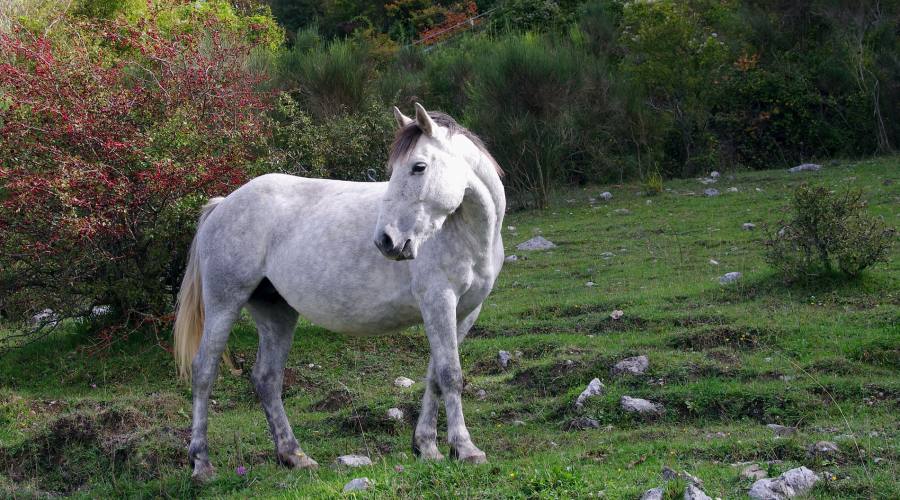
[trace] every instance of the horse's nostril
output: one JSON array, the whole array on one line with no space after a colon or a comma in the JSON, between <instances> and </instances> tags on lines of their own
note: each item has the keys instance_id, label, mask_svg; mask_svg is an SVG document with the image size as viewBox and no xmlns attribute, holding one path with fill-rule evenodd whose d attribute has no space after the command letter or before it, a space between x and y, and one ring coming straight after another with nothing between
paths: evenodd
<instances>
[{"instance_id":1,"label":"horse's nostril","mask_svg":"<svg viewBox=\"0 0 900 500\"><path fill-rule=\"evenodd\" d=\"M382 234L380 243L382 249L387 250L392 250L394 246L392 239L386 232Z\"/></svg>"}]
</instances>

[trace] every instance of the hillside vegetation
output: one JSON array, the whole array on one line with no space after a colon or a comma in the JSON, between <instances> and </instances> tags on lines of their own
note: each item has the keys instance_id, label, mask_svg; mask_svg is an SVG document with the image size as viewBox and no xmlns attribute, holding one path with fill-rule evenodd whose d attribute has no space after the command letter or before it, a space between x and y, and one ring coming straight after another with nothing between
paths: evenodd
<instances>
[{"instance_id":1,"label":"hillside vegetation","mask_svg":"<svg viewBox=\"0 0 900 500\"><path fill-rule=\"evenodd\" d=\"M865 161L830 161L818 172L787 173L784 169L721 175L715 186L722 194L707 198L696 178L666 182L662 194L645 197L643 184L593 186L560 191L550 210L510 212L503 225L507 252L519 258L506 264L474 330L461 348L466 384L463 403L474 442L488 453L488 465L417 462L409 447L427 363L427 340L419 327L385 338L346 338L305 323L299 324L285 379L285 405L301 445L323 466L316 472L292 472L276 466L266 423L247 376L255 358L256 334L248 318L235 327L229 346L245 368L242 376L222 375L214 390L210 416L210 447L218 478L204 486L192 485L186 459L190 420L190 388L176 379L164 329L156 340L136 335L95 353L89 327L71 321L52 336L3 357L0 366L0 496L67 494L84 497L249 497L301 498L338 496L349 479L366 476L374 483L367 495L378 497L568 498L573 497L638 498L645 490L663 485L662 467L697 475L710 497L744 498L752 480L739 477L744 462L759 464L771 477L803 464L822 476L811 496L818 499L900 498L900 262L895 253L854 280L835 277L813 284L785 286L763 259L765 223L777 220L795 187L804 182L834 190L862 188L871 213L896 226L900 212L900 159L888 157ZM625 395L662 403L665 412L648 420L623 413L618 402ZM613 375L610 368L623 358L646 354L650 366L644 375ZM351 452L370 456L375 465L354 470L332 468L335 457ZM555 250L521 253L514 246L538 234L556 243ZM577 410L574 400L594 377L607 389ZM837 453L809 457L808 446L822 439L836 443ZM777 438L766 423L797 427L795 435ZM668 498L680 498L686 482L677 479L666 484ZM393 406L406 412L405 422L390 421L384 413ZM573 429L580 418L595 419L599 428ZM400 375L418 382L403 390L391 383ZM728 272L743 273L736 282L722 285L718 278ZM513 355L505 370L497 362L500 349ZM608 202L597 196L605 190L614 194Z\"/></svg>"}]
</instances>

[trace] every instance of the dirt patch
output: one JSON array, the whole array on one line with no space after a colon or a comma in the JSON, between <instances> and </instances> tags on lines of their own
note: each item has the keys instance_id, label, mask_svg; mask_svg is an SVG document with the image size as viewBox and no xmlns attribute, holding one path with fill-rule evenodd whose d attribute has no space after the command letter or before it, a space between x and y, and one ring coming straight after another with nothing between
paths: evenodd
<instances>
[{"instance_id":1,"label":"dirt patch","mask_svg":"<svg viewBox=\"0 0 900 500\"><path fill-rule=\"evenodd\" d=\"M729 321L725 318L720 316L690 315L684 317L674 318L669 321L672 326L686 328L693 328L711 325L725 325Z\"/></svg>"},{"instance_id":2,"label":"dirt patch","mask_svg":"<svg viewBox=\"0 0 900 500\"><path fill-rule=\"evenodd\" d=\"M900 369L900 342L895 339L879 339L867 343L855 349L849 356L852 360L895 369Z\"/></svg>"},{"instance_id":3,"label":"dirt patch","mask_svg":"<svg viewBox=\"0 0 900 500\"><path fill-rule=\"evenodd\" d=\"M615 320L610 317L606 317L594 324L588 327L589 332L593 334L598 334L622 332L634 330L643 330L655 326L655 323L637 316L631 316L627 315Z\"/></svg>"},{"instance_id":4,"label":"dirt patch","mask_svg":"<svg viewBox=\"0 0 900 500\"><path fill-rule=\"evenodd\" d=\"M50 422L48 426L14 449L0 449L0 467L13 482L34 482L41 490L54 494L69 494L93 480L115 473L116 478L129 477L144 481L157 477L161 465L182 464L186 461L184 451L188 440L174 429L157 427L141 412L132 408L104 408L98 411L80 411L63 415Z\"/></svg>"},{"instance_id":5,"label":"dirt patch","mask_svg":"<svg viewBox=\"0 0 900 500\"><path fill-rule=\"evenodd\" d=\"M806 365L803 370L812 373L825 374L848 375L860 373L860 368L852 362L843 357L831 357L816 360Z\"/></svg>"},{"instance_id":6,"label":"dirt patch","mask_svg":"<svg viewBox=\"0 0 900 500\"><path fill-rule=\"evenodd\" d=\"M729 325L722 326L709 326L691 330L680 334L669 341L671 347L687 350L704 350L722 347L742 349L756 349L766 346L772 345L773 339L777 338L775 332L760 328Z\"/></svg>"},{"instance_id":7,"label":"dirt patch","mask_svg":"<svg viewBox=\"0 0 900 500\"><path fill-rule=\"evenodd\" d=\"M706 356L710 359L719 363L720 363L726 367L734 369L739 369L741 365L740 357L730 349L726 348L715 348L706 352Z\"/></svg>"},{"instance_id":8,"label":"dirt patch","mask_svg":"<svg viewBox=\"0 0 900 500\"><path fill-rule=\"evenodd\" d=\"M329 392L324 398L310 406L310 409L314 411L335 411L348 406L353 403L353 396L345 389L337 389Z\"/></svg>"},{"instance_id":9,"label":"dirt patch","mask_svg":"<svg viewBox=\"0 0 900 500\"><path fill-rule=\"evenodd\" d=\"M399 422L395 420L388 418L384 410L377 410L367 406L363 406L352 410L348 415L336 417L338 426L342 432L346 434L379 433L392 435L396 435L416 421L413 419L418 417L413 414L413 408L404 406L400 406L405 415L404 422Z\"/></svg>"},{"instance_id":10,"label":"dirt patch","mask_svg":"<svg viewBox=\"0 0 900 500\"><path fill-rule=\"evenodd\" d=\"M615 309L615 305L611 304L555 304L551 305L532 308L521 313L520 316L525 319L532 319L543 320L576 317L591 314L604 313L608 313Z\"/></svg>"},{"instance_id":11,"label":"dirt patch","mask_svg":"<svg viewBox=\"0 0 900 500\"><path fill-rule=\"evenodd\" d=\"M516 372L510 381L511 384L538 392L545 396L549 395L554 396L567 391L574 381L584 378L581 374L586 371L587 366L582 361L565 360L549 365L536 366Z\"/></svg>"}]
</instances>

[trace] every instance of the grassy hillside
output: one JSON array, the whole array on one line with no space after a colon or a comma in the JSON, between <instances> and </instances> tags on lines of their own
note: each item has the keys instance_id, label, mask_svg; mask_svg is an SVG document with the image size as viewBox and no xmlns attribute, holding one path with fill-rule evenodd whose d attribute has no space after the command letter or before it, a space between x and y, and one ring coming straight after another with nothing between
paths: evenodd
<instances>
[{"instance_id":1,"label":"grassy hillside","mask_svg":"<svg viewBox=\"0 0 900 500\"><path fill-rule=\"evenodd\" d=\"M276 466L265 420L248 379L257 341L252 324L245 319L232 334L231 349L246 362L243 377L222 376L214 390L209 433L217 480L201 487L191 484L185 449L190 427L190 388L175 380L173 359L149 336L124 342L93 356L78 325L70 325L52 338L0 359L0 493L6 496L58 493L85 496L272 496L288 498L337 496L351 478L365 476L374 481L373 495L420 497L576 497L637 498L644 490L664 484L659 472L665 466L700 476L710 497L744 497L751 481L740 479L738 462L756 462L772 476L802 464L822 474L815 498L899 498L900 492L900 261L896 246L890 262L871 269L858 281L833 281L813 287L784 287L771 273L762 258L763 223L776 220L793 187L802 182L864 189L871 211L900 226L900 157L826 164L822 172L795 174L775 170L723 176L715 187L723 194L708 199L697 180L672 181L659 197L640 196L638 185L592 187L562 193L550 211L509 213L503 230L508 252L521 258L507 263L478 323L462 347L467 421L475 443L489 454L484 466L417 462L410 453L411 424L395 424L383 417L389 407L400 407L412 421L424 386L400 389L391 384L398 375L420 380L427 365L428 346L420 327L388 338L344 338L308 324L299 325L285 380L285 404L301 446L324 466L315 472L292 472ZM626 415L618 406L623 394L664 403L666 413L650 421ZM612 376L609 369L622 357L646 354L651 365L643 376ZM329 466L337 455L361 453L372 457L374 466L346 472ZM606 384L606 392L576 411L573 401L594 376ZM539 233L559 246L544 252L517 252L514 246ZM809 458L806 447L819 440L834 441L841 451L833 457ZM798 426L797 435L777 439L765 423ZM569 423L580 416L598 420L600 429L569 430ZM744 274L737 283L721 286L716 278L734 270ZM505 371L496 362L498 350L513 352L514 359ZM684 482L669 482L669 493L680 497ZM609 202L590 200L606 189L615 195ZM757 223L755 231L741 230L744 222ZM625 313L618 321L609 317L616 308ZM244 477L234 472L241 464L249 470Z\"/></svg>"}]
</instances>

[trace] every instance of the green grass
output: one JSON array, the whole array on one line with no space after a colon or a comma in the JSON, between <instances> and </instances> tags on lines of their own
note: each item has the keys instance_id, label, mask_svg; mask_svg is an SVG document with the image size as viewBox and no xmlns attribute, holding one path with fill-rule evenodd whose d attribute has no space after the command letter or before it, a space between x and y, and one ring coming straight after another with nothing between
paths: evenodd
<instances>
[{"instance_id":1,"label":"green grass","mask_svg":"<svg viewBox=\"0 0 900 500\"><path fill-rule=\"evenodd\" d=\"M866 161L829 163L821 173L754 172L723 176L717 186L723 195L706 199L697 180L671 181L659 197L638 196L639 185L593 187L562 192L550 211L509 213L504 232L508 255L521 242L540 233L560 246L506 265L476 327L462 347L466 417L474 441L489 454L489 465L417 462L410 453L411 425L390 425L381 417L390 406L415 414L423 385L398 390L390 381L401 375L418 380L426 370L428 349L421 327L387 338L347 338L301 323L288 365L285 404L302 447L323 465L317 472L292 472L276 466L264 417L247 377L221 376L215 389L209 429L211 453L219 475L210 485L193 486L185 455L190 423L189 387L175 380L173 362L152 335L133 337L96 356L82 347L91 340L79 325L70 325L51 338L0 359L0 493L17 496L59 493L90 497L205 496L337 497L348 480L364 475L374 481L373 496L568 498L575 497L637 498L644 490L661 485L660 468L684 469L702 478L710 497L744 497L749 486L732 463L756 460L773 475L804 464L827 477L815 489L814 498L900 498L900 266L896 246L889 262L875 267L856 280L786 287L772 274L762 257L763 223L776 220L793 187L804 181L863 189L871 210L896 228L900 214L900 157ZM650 422L622 414L617 404L623 394L663 402L666 414ZM244 319L231 337L232 350L251 367L257 342L252 324ZM651 368L643 377L610 377L609 368L622 357L648 354ZM339 454L367 453L376 464L363 470L341 471L328 466ZM601 378L608 390L577 412L571 403L593 377ZM806 458L806 446L822 438L839 444L841 455L826 460ZM599 420L601 429L566 431L566 423L582 415ZM799 426L798 436L775 439L765 423ZM494 363L499 349L523 353L505 372ZM731 286L718 285L717 276L739 270L744 278ZM605 189L616 195L609 203L587 201ZM682 483L667 487L673 498L681 496ZM233 471L241 463L250 469L243 479ZM626 313L618 322L608 318L615 308ZM757 231L742 231L743 222L757 222ZM483 402L474 396L480 388L488 393Z\"/></svg>"}]
</instances>

